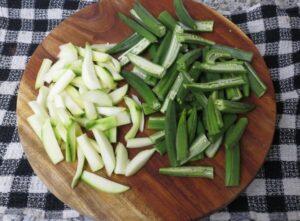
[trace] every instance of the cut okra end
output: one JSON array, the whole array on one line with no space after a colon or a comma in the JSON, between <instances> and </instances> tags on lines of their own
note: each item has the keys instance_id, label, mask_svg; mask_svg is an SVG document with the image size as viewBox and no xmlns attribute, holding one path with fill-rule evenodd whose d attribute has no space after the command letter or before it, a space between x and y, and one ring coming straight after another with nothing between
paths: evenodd
<instances>
[{"instance_id":1,"label":"cut okra end","mask_svg":"<svg viewBox=\"0 0 300 221\"><path fill-rule=\"evenodd\" d=\"M212 179L214 178L214 171L213 167L209 166L184 166L182 167L173 167L161 168L159 169L159 173L165 175L183 177L200 177Z\"/></svg>"}]
</instances>

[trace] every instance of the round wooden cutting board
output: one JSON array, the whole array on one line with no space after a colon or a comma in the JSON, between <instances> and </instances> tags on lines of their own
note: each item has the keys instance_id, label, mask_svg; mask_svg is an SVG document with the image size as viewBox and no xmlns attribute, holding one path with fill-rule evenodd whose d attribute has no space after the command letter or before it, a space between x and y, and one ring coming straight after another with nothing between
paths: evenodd
<instances>
[{"instance_id":1,"label":"round wooden cutting board","mask_svg":"<svg viewBox=\"0 0 300 221\"><path fill-rule=\"evenodd\" d=\"M131 190L122 194L116 195L99 192L82 183L78 185L75 189L71 189L70 184L76 169L76 163L70 164L63 162L54 166L50 161L41 143L30 127L26 120L32 113L27 103L32 100L36 99L37 92L34 88L35 79L43 58L56 59L59 45L69 42L83 46L87 42L93 43L118 42L128 36L133 32L117 18L117 12L123 12L128 14L133 4L133 0L102 0L100 4L93 4L81 10L62 22L58 27L54 29L38 47L32 56L26 68L21 82L17 104L18 123L21 142L29 161L35 172L46 185L52 193L56 195L59 199L78 211L97 220L190 220L205 216L227 205L251 182L262 165L271 144L274 131L276 110L273 85L265 62L252 42L240 29L220 14L204 5L190 0L185 1L185 5L192 16L198 20L211 19L215 21L214 33L203 34L203 36L216 42L254 52L253 66L267 86L269 90L260 100L253 96L247 99L258 107L248 115L249 123L241 144L241 183L239 187L228 188L224 186L224 150L223 146L214 159L206 159L194 164L211 165L215 167L215 178L211 180L199 178L180 178L158 175L158 168L168 166L167 157L155 154L143 169L132 177L113 175L110 179L130 186ZM172 0L142 0L141 3L157 17L162 10L167 10L175 16ZM138 152L130 149L130 159ZM120 138L127 128L122 128L119 134ZM98 173L106 177L104 169ZM143 135L151 132L147 131Z\"/></svg>"}]
</instances>

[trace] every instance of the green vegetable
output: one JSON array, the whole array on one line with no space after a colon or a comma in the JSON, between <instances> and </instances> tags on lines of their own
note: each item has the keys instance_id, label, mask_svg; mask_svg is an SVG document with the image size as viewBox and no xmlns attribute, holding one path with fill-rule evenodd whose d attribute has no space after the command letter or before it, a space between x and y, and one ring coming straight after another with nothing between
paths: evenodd
<instances>
[{"instance_id":1,"label":"green vegetable","mask_svg":"<svg viewBox=\"0 0 300 221\"><path fill-rule=\"evenodd\" d=\"M122 66L126 65L129 61L128 57L126 56L130 53L135 54L139 54L143 52L151 43L150 41L145 38L143 38L136 44L132 47L127 50L121 54L118 58L119 61Z\"/></svg>"},{"instance_id":2,"label":"green vegetable","mask_svg":"<svg viewBox=\"0 0 300 221\"><path fill-rule=\"evenodd\" d=\"M177 70L180 71L187 71L190 65L201 56L202 52L202 49L194 49L185 54L180 58L178 59L176 63L177 63Z\"/></svg>"},{"instance_id":3,"label":"green vegetable","mask_svg":"<svg viewBox=\"0 0 300 221\"><path fill-rule=\"evenodd\" d=\"M185 87L195 91L199 91L208 92L222 89L227 88L229 88L242 85L245 83L242 77L233 77L235 78L222 79L205 83L201 83L185 84Z\"/></svg>"},{"instance_id":4,"label":"green vegetable","mask_svg":"<svg viewBox=\"0 0 300 221\"><path fill-rule=\"evenodd\" d=\"M193 108L190 113L187 121L188 138L188 141L190 145L191 145L194 140L195 136L196 136L197 124L197 112L196 108Z\"/></svg>"},{"instance_id":5,"label":"green vegetable","mask_svg":"<svg viewBox=\"0 0 300 221\"><path fill-rule=\"evenodd\" d=\"M209 140L213 142L215 142L228 130L231 125L233 125L237 118L237 115L235 114L224 114L223 117L223 122L224 126L221 128L220 133L212 136L209 136Z\"/></svg>"},{"instance_id":6,"label":"green vegetable","mask_svg":"<svg viewBox=\"0 0 300 221\"><path fill-rule=\"evenodd\" d=\"M158 79L152 76L147 72L143 70L138 67L134 66L133 70L132 68L132 73L133 73L140 78L147 84L151 86L155 86L157 83L157 81Z\"/></svg>"},{"instance_id":7,"label":"green vegetable","mask_svg":"<svg viewBox=\"0 0 300 221\"><path fill-rule=\"evenodd\" d=\"M155 63L157 62L154 62L154 60L156 57L157 52L158 48L158 44L153 44L155 43L151 44L151 45L148 50L149 52L150 57L153 62Z\"/></svg>"},{"instance_id":8,"label":"green vegetable","mask_svg":"<svg viewBox=\"0 0 300 221\"><path fill-rule=\"evenodd\" d=\"M238 143L242 136L245 130L248 123L248 119L244 117L242 118L240 118L237 123L231 126L226 133L225 137L225 141L224 144L226 148L226 149L231 148L232 148Z\"/></svg>"},{"instance_id":9,"label":"green vegetable","mask_svg":"<svg viewBox=\"0 0 300 221\"><path fill-rule=\"evenodd\" d=\"M129 72L125 72L125 71L121 73L124 78L126 79L130 86L132 86L144 100L149 106L155 110L157 110L161 107L160 103L152 91L149 87L149 86L144 83L140 78L133 74Z\"/></svg>"},{"instance_id":10,"label":"green vegetable","mask_svg":"<svg viewBox=\"0 0 300 221\"><path fill-rule=\"evenodd\" d=\"M208 134L211 135L215 135L219 133L221 128L219 125L218 120L216 114L213 96L211 95L208 100L208 102L207 106L204 111L205 113L205 121L207 122L207 126Z\"/></svg>"},{"instance_id":11,"label":"green vegetable","mask_svg":"<svg viewBox=\"0 0 300 221\"><path fill-rule=\"evenodd\" d=\"M254 109L255 107L255 105L253 104L238 102L225 100L220 99L216 99L218 100L215 100L215 104L218 110L225 113L245 113L250 111Z\"/></svg>"},{"instance_id":12,"label":"green vegetable","mask_svg":"<svg viewBox=\"0 0 300 221\"><path fill-rule=\"evenodd\" d=\"M202 73L195 65L196 61L192 66L189 71L189 73L192 79L193 77L194 81L197 81Z\"/></svg>"},{"instance_id":13,"label":"green vegetable","mask_svg":"<svg viewBox=\"0 0 300 221\"><path fill-rule=\"evenodd\" d=\"M143 37L137 33L136 32L130 36L122 41L120 42L112 48L107 51L108 54L113 54L121 52L126 50L132 47L138 43Z\"/></svg>"},{"instance_id":14,"label":"green vegetable","mask_svg":"<svg viewBox=\"0 0 300 221\"><path fill-rule=\"evenodd\" d=\"M226 52L230 54L232 58L234 58L245 61L251 62L253 55L253 53L251 52L245 51L240 49L234 48L228 46L216 44L211 48L215 49L222 50L220 51Z\"/></svg>"},{"instance_id":15,"label":"green vegetable","mask_svg":"<svg viewBox=\"0 0 300 221\"><path fill-rule=\"evenodd\" d=\"M212 32L213 30L214 25L214 21L212 20L203 20L201 21L197 21L195 22L197 27L196 30L202 32Z\"/></svg>"},{"instance_id":16,"label":"green vegetable","mask_svg":"<svg viewBox=\"0 0 300 221\"><path fill-rule=\"evenodd\" d=\"M208 64L215 64L216 60L221 59L219 58L223 58L227 59L231 58L231 54L225 51L218 49L213 49L215 48L207 50L204 54L204 62Z\"/></svg>"},{"instance_id":17,"label":"green vegetable","mask_svg":"<svg viewBox=\"0 0 300 221\"><path fill-rule=\"evenodd\" d=\"M154 145L155 150L161 154L159 155L164 155L166 151L166 141L164 140Z\"/></svg>"},{"instance_id":18,"label":"green vegetable","mask_svg":"<svg viewBox=\"0 0 300 221\"><path fill-rule=\"evenodd\" d=\"M205 151L205 155L210 158L213 158L219 149L222 143L223 137L223 135L220 135L216 141L210 145L209 146Z\"/></svg>"},{"instance_id":19,"label":"green vegetable","mask_svg":"<svg viewBox=\"0 0 300 221\"><path fill-rule=\"evenodd\" d=\"M164 11L162 12L161 12L158 18L158 20L162 23L169 29L173 31L175 28L177 24L177 22L168 11Z\"/></svg>"},{"instance_id":20,"label":"green vegetable","mask_svg":"<svg viewBox=\"0 0 300 221\"><path fill-rule=\"evenodd\" d=\"M182 72L179 74L183 76L183 81L179 88L177 95L177 100L179 104L182 104L186 97L188 93L188 88L187 90L184 86L184 83L186 83L190 84L194 82L194 78L193 80L190 75L186 72Z\"/></svg>"},{"instance_id":21,"label":"green vegetable","mask_svg":"<svg viewBox=\"0 0 300 221\"><path fill-rule=\"evenodd\" d=\"M64 159L64 157L62 153L56 138L52 127L49 119L47 119L43 125L41 131L41 135L43 144L46 152L53 164L56 164L60 162Z\"/></svg>"},{"instance_id":22,"label":"green vegetable","mask_svg":"<svg viewBox=\"0 0 300 221\"><path fill-rule=\"evenodd\" d=\"M76 158L77 149L76 136L76 127L78 127L77 123L76 122L72 122L72 123L67 129L67 134L66 151L66 161L69 162L75 162Z\"/></svg>"},{"instance_id":23,"label":"green vegetable","mask_svg":"<svg viewBox=\"0 0 300 221\"><path fill-rule=\"evenodd\" d=\"M175 81L166 98L164 101L163 105L160 112L165 113L166 110L170 101L175 99L175 97L176 97L179 90L183 82L183 80L184 80L182 75L178 75Z\"/></svg>"},{"instance_id":24,"label":"green vegetable","mask_svg":"<svg viewBox=\"0 0 300 221\"><path fill-rule=\"evenodd\" d=\"M181 22L185 25L193 29L197 29L197 25L196 25L194 20L191 17L185 7L182 1L183 0L174 0L173 3L174 3L174 7L176 12L176 14Z\"/></svg>"},{"instance_id":25,"label":"green vegetable","mask_svg":"<svg viewBox=\"0 0 300 221\"><path fill-rule=\"evenodd\" d=\"M183 43L187 43L203 45L213 45L216 43L212 41L201 37L200 36L188 33L176 33L176 37L177 41Z\"/></svg>"},{"instance_id":26,"label":"green vegetable","mask_svg":"<svg viewBox=\"0 0 300 221\"><path fill-rule=\"evenodd\" d=\"M161 78L164 74L165 72L165 68L146 59L140 56L130 53L127 56L132 63L139 68L145 71L150 75L157 78Z\"/></svg>"},{"instance_id":27,"label":"green vegetable","mask_svg":"<svg viewBox=\"0 0 300 221\"><path fill-rule=\"evenodd\" d=\"M173 63L171 67L168 69L166 73L161 80L157 83L153 89L153 91L157 96L160 100L164 100L169 91L176 79L178 75L178 71L176 69L176 63Z\"/></svg>"},{"instance_id":28,"label":"green vegetable","mask_svg":"<svg viewBox=\"0 0 300 221\"><path fill-rule=\"evenodd\" d=\"M197 161L203 159L204 159L204 153L203 152L199 154L189 160L190 162Z\"/></svg>"},{"instance_id":29,"label":"green vegetable","mask_svg":"<svg viewBox=\"0 0 300 221\"><path fill-rule=\"evenodd\" d=\"M81 178L81 180L90 186L97 190L98 190L109 193L121 193L126 191L130 189L129 187L115 182L109 180L105 178L99 176L95 174L91 173L87 171L83 171Z\"/></svg>"},{"instance_id":30,"label":"green vegetable","mask_svg":"<svg viewBox=\"0 0 300 221\"><path fill-rule=\"evenodd\" d=\"M151 42L157 42L157 38L150 32L143 27L135 21L130 18L119 12L118 15L121 20L128 26L131 28L140 35L147 39Z\"/></svg>"},{"instance_id":31,"label":"green vegetable","mask_svg":"<svg viewBox=\"0 0 300 221\"><path fill-rule=\"evenodd\" d=\"M242 98L242 94L239 88L237 87L231 87L233 88L228 88L225 90L227 99L231 100L236 101L240 100ZM224 76L224 78L227 78L234 77L237 75L231 74L227 75L229 76ZM244 86L246 82L244 81L244 84L241 86ZM245 79L242 77L243 81Z\"/></svg>"},{"instance_id":32,"label":"green vegetable","mask_svg":"<svg viewBox=\"0 0 300 221\"><path fill-rule=\"evenodd\" d=\"M248 97L250 93L250 85L248 75L245 73L241 73L242 78L244 79L245 83L242 87L242 89L244 97Z\"/></svg>"},{"instance_id":33,"label":"green vegetable","mask_svg":"<svg viewBox=\"0 0 300 221\"><path fill-rule=\"evenodd\" d=\"M171 31L167 31L167 32L163 39L158 47L157 52L153 60L154 63L161 64L165 57L167 52L169 49L171 43L172 37L172 33Z\"/></svg>"},{"instance_id":34,"label":"green vegetable","mask_svg":"<svg viewBox=\"0 0 300 221\"><path fill-rule=\"evenodd\" d=\"M170 101L167 108L166 115L165 130L166 148L169 160L171 166L178 166L178 163L176 155L176 133L177 129L176 112L176 104L174 100L170 100Z\"/></svg>"},{"instance_id":35,"label":"green vegetable","mask_svg":"<svg viewBox=\"0 0 300 221\"><path fill-rule=\"evenodd\" d=\"M150 31L158 37L161 37L165 35L166 30L165 26L160 23L155 17L144 8L141 3L137 1L134 6L134 9L138 16L141 20L144 26Z\"/></svg>"},{"instance_id":36,"label":"green vegetable","mask_svg":"<svg viewBox=\"0 0 300 221\"><path fill-rule=\"evenodd\" d=\"M253 91L257 97L260 97L264 95L267 89L266 85L264 83L259 77L251 65L247 62L244 63L246 69L248 73L248 75L251 91Z\"/></svg>"},{"instance_id":37,"label":"green vegetable","mask_svg":"<svg viewBox=\"0 0 300 221\"><path fill-rule=\"evenodd\" d=\"M215 104L215 102L218 98L218 92L216 91L215 90L212 94L213 102L214 100L214 105L215 107L214 107L216 119L219 127L221 129L223 126L223 121L221 112L216 108Z\"/></svg>"},{"instance_id":38,"label":"green vegetable","mask_svg":"<svg viewBox=\"0 0 300 221\"><path fill-rule=\"evenodd\" d=\"M149 137L153 143L157 143L161 141L165 138L165 131L164 129L162 130L157 132L149 136Z\"/></svg>"},{"instance_id":39,"label":"green vegetable","mask_svg":"<svg viewBox=\"0 0 300 221\"><path fill-rule=\"evenodd\" d=\"M196 135L198 136L202 134L205 134L205 130L201 117L197 117L198 121L197 124Z\"/></svg>"},{"instance_id":40,"label":"green vegetable","mask_svg":"<svg viewBox=\"0 0 300 221\"><path fill-rule=\"evenodd\" d=\"M146 103L143 103L142 106L143 111L145 115L149 115L157 112L159 110L156 110L151 107Z\"/></svg>"},{"instance_id":41,"label":"green vegetable","mask_svg":"<svg viewBox=\"0 0 300 221\"><path fill-rule=\"evenodd\" d=\"M176 140L176 144L177 160L180 161L184 160L188 155L188 131L186 117L187 117L186 110L184 110L181 114L178 125L177 129Z\"/></svg>"},{"instance_id":42,"label":"green vegetable","mask_svg":"<svg viewBox=\"0 0 300 221\"><path fill-rule=\"evenodd\" d=\"M162 66L166 68L166 69L170 67L176 59L180 49L181 45L178 41L176 35L183 32L183 29L178 25L176 25L173 32L171 42L169 47L164 57L161 62Z\"/></svg>"},{"instance_id":43,"label":"green vegetable","mask_svg":"<svg viewBox=\"0 0 300 221\"><path fill-rule=\"evenodd\" d=\"M165 117L149 117L148 124L147 128L149 129L162 130L165 128Z\"/></svg>"},{"instance_id":44,"label":"green vegetable","mask_svg":"<svg viewBox=\"0 0 300 221\"><path fill-rule=\"evenodd\" d=\"M225 153L225 164L226 162L225 171L225 185L228 186L238 186L240 182L240 149L239 144L236 144L230 148L226 148Z\"/></svg>"},{"instance_id":45,"label":"green vegetable","mask_svg":"<svg viewBox=\"0 0 300 221\"><path fill-rule=\"evenodd\" d=\"M49 70L53 62L49 59L45 58L47 59L43 59L43 60L37 75L35 85L35 89L38 89L44 85L45 75Z\"/></svg>"},{"instance_id":46,"label":"green vegetable","mask_svg":"<svg viewBox=\"0 0 300 221\"><path fill-rule=\"evenodd\" d=\"M110 129L114 127L117 127L117 118L114 116L108 116L110 117L100 118L95 120L91 120L86 123L86 129L91 129L95 128L104 131Z\"/></svg>"},{"instance_id":47,"label":"green vegetable","mask_svg":"<svg viewBox=\"0 0 300 221\"><path fill-rule=\"evenodd\" d=\"M200 154L201 153L211 144L205 135L206 134L200 134L195 140L191 146L189 150L190 150L189 155L186 159L180 162L180 165L182 165L189 161Z\"/></svg>"},{"instance_id":48,"label":"green vegetable","mask_svg":"<svg viewBox=\"0 0 300 221\"><path fill-rule=\"evenodd\" d=\"M187 177L202 177L206 178L213 179L214 175L213 167L205 166L189 166L185 167L176 167L160 168L159 171L160 174L168 175L172 176Z\"/></svg>"},{"instance_id":49,"label":"green vegetable","mask_svg":"<svg viewBox=\"0 0 300 221\"><path fill-rule=\"evenodd\" d=\"M229 73L246 73L247 71L243 65L235 63L225 62L218 62L214 64L204 63L197 62L195 65L201 70L204 71L211 73L218 73L222 74Z\"/></svg>"},{"instance_id":50,"label":"green vegetable","mask_svg":"<svg viewBox=\"0 0 300 221\"><path fill-rule=\"evenodd\" d=\"M127 132L125 136L125 140L127 141L127 140L135 137L139 129L141 120L140 108L136 102L132 99L126 96L125 95L124 100L130 112L131 120L132 118L132 126L128 132Z\"/></svg>"},{"instance_id":51,"label":"green vegetable","mask_svg":"<svg viewBox=\"0 0 300 221\"><path fill-rule=\"evenodd\" d=\"M98 171L99 170L103 168L103 162L100 156L97 152L93 145L91 143L87 135L86 134L82 134L76 138L76 140L78 144L78 146L81 150L87 160L87 161L92 172Z\"/></svg>"}]
</instances>

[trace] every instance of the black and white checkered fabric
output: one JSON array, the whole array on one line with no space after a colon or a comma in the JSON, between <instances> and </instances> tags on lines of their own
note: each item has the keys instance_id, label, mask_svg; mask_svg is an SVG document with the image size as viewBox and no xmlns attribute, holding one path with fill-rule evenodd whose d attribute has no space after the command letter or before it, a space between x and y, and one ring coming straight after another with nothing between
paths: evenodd
<instances>
[{"instance_id":1,"label":"black and white checkered fabric","mask_svg":"<svg viewBox=\"0 0 300 221\"><path fill-rule=\"evenodd\" d=\"M277 110L278 114L275 135L272 148L263 167L251 185L232 203L224 209L203 220L300 220L300 98L300 5L287 9L281 9L269 0L269 3L257 5L245 11L228 16L232 21L240 26L243 31L251 38L265 59L271 73L276 92ZM20 145L16 125L16 101L18 86L21 76L29 57L47 34L64 19L79 9L90 3L82 1L44 0L0 0L0 155L0 214L9 220L23 217L45 219L62 219L71 218L84 219L78 213L65 205L52 195L33 172Z\"/></svg>"}]
</instances>

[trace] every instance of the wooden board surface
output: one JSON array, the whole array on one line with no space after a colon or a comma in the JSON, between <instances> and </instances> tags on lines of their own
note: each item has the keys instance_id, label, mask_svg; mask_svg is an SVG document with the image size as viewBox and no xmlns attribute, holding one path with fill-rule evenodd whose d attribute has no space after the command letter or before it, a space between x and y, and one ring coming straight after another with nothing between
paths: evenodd
<instances>
[{"instance_id":1,"label":"wooden board surface","mask_svg":"<svg viewBox=\"0 0 300 221\"><path fill-rule=\"evenodd\" d=\"M35 78L43 58L55 59L58 52L58 45L69 42L82 46L87 42L95 43L112 42L117 42L128 36L132 31L117 18L116 14L119 10L128 14L133 5L133 1L107 0L102 0L100 5L93 4L79 11L64 21L48 35L46 39L40 44L32 56L26 68L21 82L17 104L17 109L19 132L23 148L34 171L50 190L54 194L61 200L81 213L100 220L189 220L205 216L223 207L229 203L251 182L262 165L271 144L274 130L276 110L273 85L266 65L253 43L239 28L218 13L204 5L188 0L184 2L192 16L198 19L213 19L215 23L214 33L202 35L219 43L240 48L254 52L253 65L268 88L267 93L260 99L251 96L248 100L256 104L257 108L248 115L250 123L242 140L241 149L242 166L241 171L241 186L227 189L224 185L224 149L222 148L213 160L206 159L198 164L205 165L213 165L215 169L215 180L196 178L180 178L158 175L158 168L169 165L167 158L156 154L139 173L129 178L117 175L113 175L110 179L130 186L131 190L119 195L112 195L95 191L81 182L74 190L69 186L75 172L76 164L59 163L56 167L49 160L40 142L26 121L26 118L32 114L27 102L36 98L37 93L34 89ZM167 10L175 15L171 0L154 1L150 0L141 0L142 4L156 16L163 10ZM130 158L138 151L130 150ZM106 176L103 170L99 174ZM125 129L119 134L124 134Z\"/></svg>"}]
</instances>

